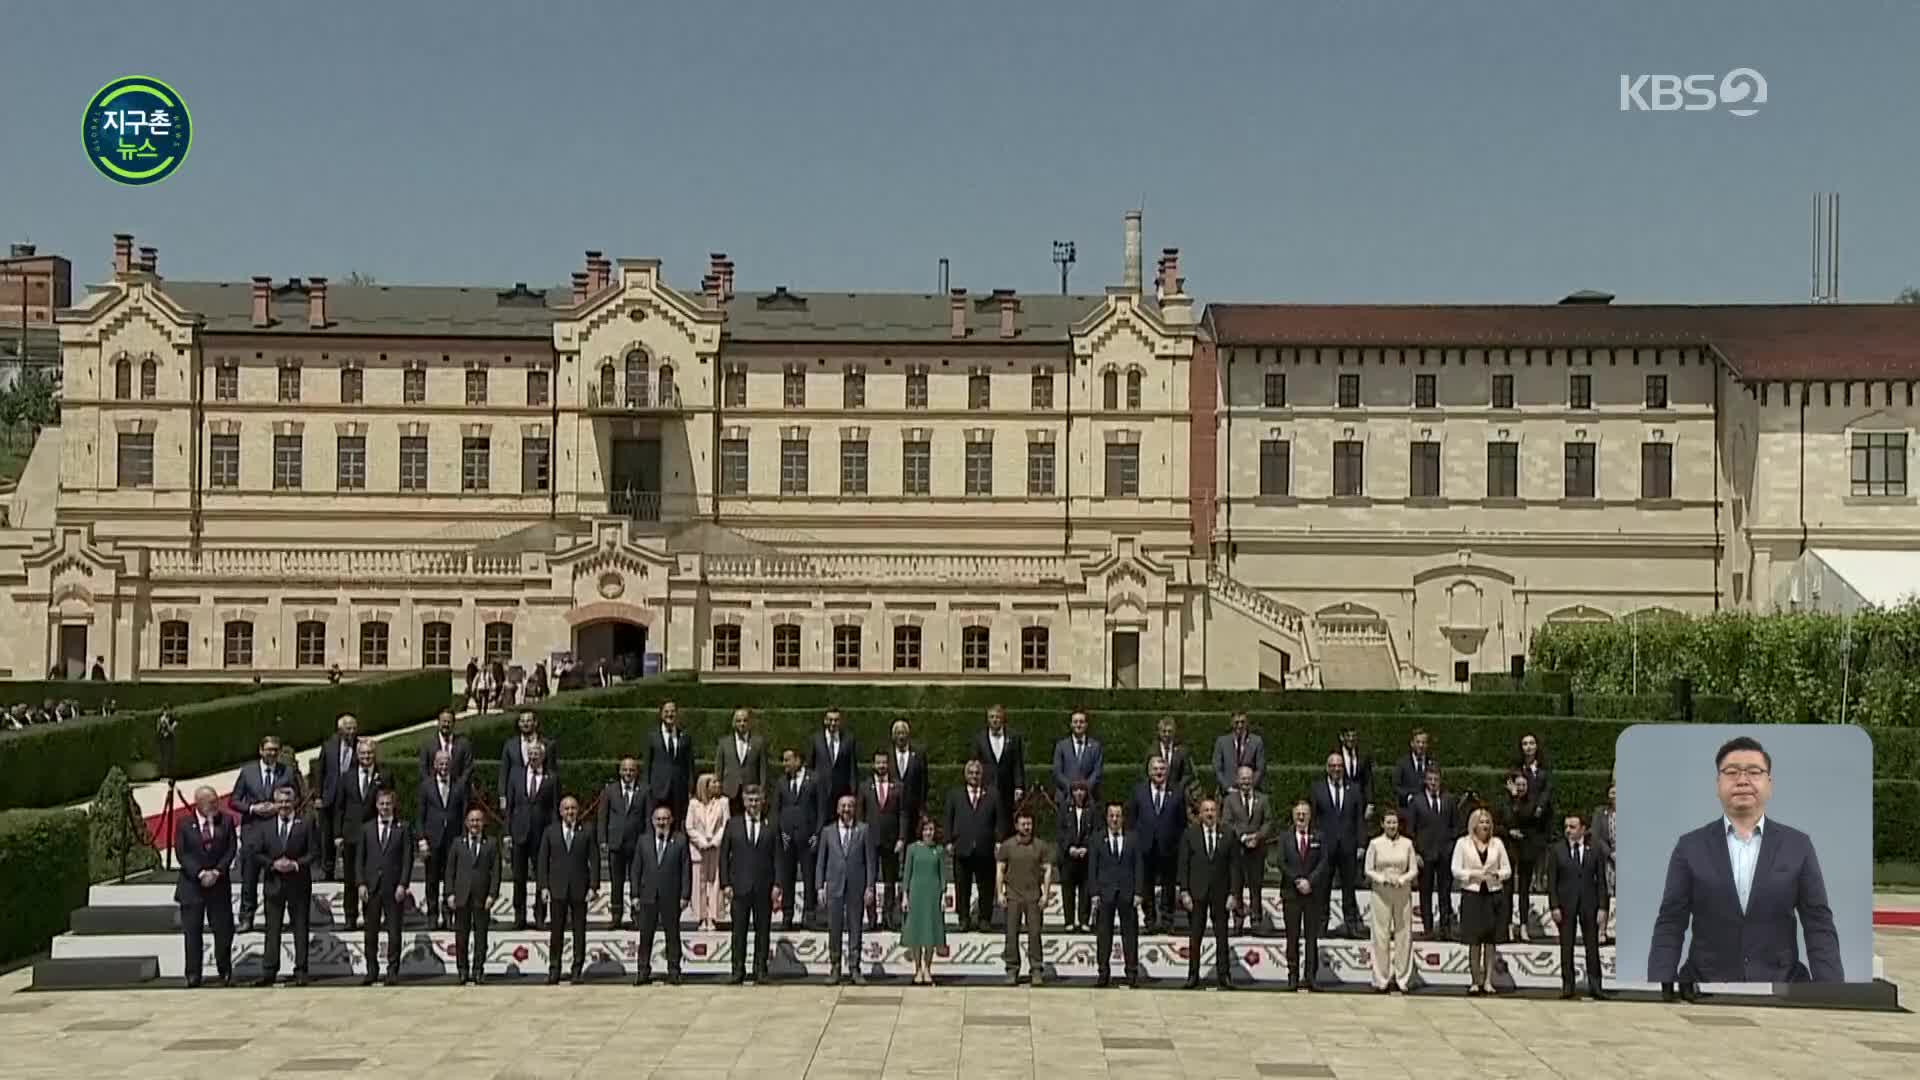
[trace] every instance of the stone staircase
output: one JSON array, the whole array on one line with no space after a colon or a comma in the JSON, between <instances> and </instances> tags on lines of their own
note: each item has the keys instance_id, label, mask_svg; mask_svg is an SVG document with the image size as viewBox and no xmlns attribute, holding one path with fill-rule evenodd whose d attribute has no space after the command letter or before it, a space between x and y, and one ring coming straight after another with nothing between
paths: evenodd
<instances>
[{"instance_id":1,"label":"stone staircase","mask_svg":"<svg viewBox=\"0 0 1920 1080\"><path fill-rule=\"evenodd\" d=\"M1320 686L1327 689L1365 689L1380 690L1401 688L1400 666L1394 654L1390 637L1384 625L1376 620L1358 620L1316 619Z\"/></svg>"},{"instance_id":2,"label":"stone staircase","mask_svg":"<svg viewBox=\"0 0 1920 1080\"><path fill-rule=\"evenodd\" d=\"M1311 688L1316 686L1316 653L1305 618L1256 589L1236 579L1217 566L1209 566L1207 572L1208 595L1212 601L1236 612L1251 621L1267 646L1292 658L1295 667L1286 674L1286 686L1293 688ZM1260 675L1278 682L1280 672L1268 672L1263 664Z\"/></svg>"}]
</instances>

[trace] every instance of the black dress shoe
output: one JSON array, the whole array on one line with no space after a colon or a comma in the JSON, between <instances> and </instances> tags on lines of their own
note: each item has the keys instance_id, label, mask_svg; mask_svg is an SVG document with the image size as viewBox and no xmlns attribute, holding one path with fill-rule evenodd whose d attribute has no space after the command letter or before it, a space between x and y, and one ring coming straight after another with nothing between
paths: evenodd
<instances>
[{"instance_id":1,"label":"black dress shoe","mask_svg":"<svg viewBox=\"0 0 1920 1080\"><path fill-rule=\"evenodd\" d=\"M291 981L291 985L295 987L306 987L310 985L310 977L306 974L296 974Z\"/></svg>"},{"instance_id":2,"label":"black dress shoe","mask_svg":"<svg viewBox=\"0 0 1920 1080\"><path fill-rule=\"evenodd\" d=\"M381 981L383 986L394 987L398 985L397 975L390 971Z\"/></svg>"},{"instance_id":3,"label":"black dress shoe","mask_svg":"<svg viewBox=\"0 0 1920 1080\"><path fill-rule=\"evenodd\" d=\"M1671 1003L1677 1001L1679 997L1677 990L1673 984L1662 983L1661 988L1661 998L1663 1002Z\"/></svg>"},{"instance_id":4,"label":"black dress shoe","mask_svg":"<svg viewBox=\"0 0 1920 1080\"><path fill-rule=\"evenodd\" d=\"M1197 975L1191 976L1183 983L1183 989L1188 990L1196 990L1200 988L1201 982Z\"/></svg>"},{"instance_id":5,"label":"black dress shoe","mask_svg":"<svg viewBox=\"0 0 1920 1080\"><path fill-rule=\"evenodd\" d=\"M683 976L681 971L675 970L670 970L666 979L668 986L677 986L681 985Z\"/></svg>"},{"instance_id":6,"label":"black dress shoe","mask_svg":"<svg viewBox=\"0 0 1920 1080\"><path fill-rule=\"evenodd\" d=\"M362 977L359 984L363 987L372 987L377 981L377 975L370 972Z\"/></svg>"},{"instance_id":7,"label":"black dress shoe","mask_svg":"<svg viewBox=\"0 0 1920 1080\"><path fill-rule=\"evenodd\" d=\"M185 988L190 989L199 989L203 984L203 980L199 977L188 977L185 981Z\"/></svg>"},{"instance_id":8,"label":"black dress shoe","mask_svg":"<svg viewBox=\"0 0 1920 1080\"><path fill-rule=\"evenodd\" d=\"M472 974L471 983L477 986L486 984L486 976L484 972L476 972Z\"/></svg>"},{"instance_id":9,"label":"black dress shoe","mask_svg":"<svg viewBox=\"0 0 1920 1080\"><path fill-rule=\"evenodd\" d=\"M1289 977L1286 986L1288 991L1296 991L1301 987L1298 979L1294 977Z\"/></svg>"},{"instance_id":10,"label":"black dress shoe","mask_svg":"<svg viewBox=\"0 0 1920 1080\"><path fill-rule=\"evenodd\" d=\"M570 973L570 983L579 984L583 981L583 972L581 968L575 966Z\"/></svg>"},{"instance_id":11,"label":"black dress shoe","mask_svg":"<svg viewBox=\"0 0 1920 1080\"><path fill-rule=\"evenodd\" d=\"M866 978L862 972L856 969L849 975L849 980L853 986L865 986L867 982Z\"/></svg>"},{"instance_id":12,"label":"black dress shoe","mask_svg":"<svg viewBox=\"0 0 1920 1080\"><path fill-rule=\"evenodd\" d=\"M1220 979L1216 981L1216 989L1223 991L1233 991L1235 986L1230 979Z\"/></svg>"},{"instance_id":13,"label":"black dress shoe","mask_svg":"<svg viewBox=\"0 0 1920 1080\"><path fill-rule=\"evenodd\" d=\"M1575 990L1567 989L1560 994L1560 1000L1577 1000L1579 996Z\"/></svg>"},{"instance_id":14,"label":"black dress shoe","mask_svg":"<svg viewBox=\"0 0 1920 1080\"><path fill-rule=\"evenodd\" d=\"M648 985L651 981L651 973L647 971L642 971L635 974L633 981L634 986L639 987Z\"/></svg>"},{"instance_id":15,"label":"black dress shoe","mask_svg":"<svg viewBox=\"0 0 1920 1080\"><path fill-rule=\"evenodd\" d=\"M270 975L264 975L252 981L252 986L259 988L263 988L272 987L276 981L274 976Z\"/></svg>"},{"instance_id":16,"label":"black dress shoe","mask_svg":"<svg viewBox=\"0 0 1920 1080\"><path fill-rule=\"evenodd\" d=\"M744 972L735 972L728 978L728 985L734 985L736 986L745 984L745 977Z\"/></svg>"},{"instance_id":17,"label":"black dress shoe","mask_svg":"<svg viewBox=\"0 0 1920 1080\"><path fill-rule=\"evenodd\" d=\"M1094 984L1096 988L1108 988L1111 984L1111 978L1109 974L1099 974Z\"/></svg>"},{"instance_id":18,"label":"black dress shoe","mask_svg":"<svg viewBox=\"0 0 1920 1080\"><path fill-rule=\"evenodd\" d=\"M1613 994L1597 986L1589 988L1589 996L1592 1000L1601 1001L1612 1000Z\"/></svg>"},{"instance_id":19,"label":"black dress shoe","mask_svg":"<svg viewBox=\"0 0 1920 1080\"><path fill-rule=\"evenodd\" d=\"M558 985L561 981L560 971L554 970L549 972L545 981L548 986Z\"/></svg>"},{"instance_id":20,"label":"black dress shoe","mask_svg":"<svg viewBox=\"0 0 1920 1080\"><path fill-rule=\"evenodd\" d=\"M242 918L235 928L235 933L252 933L255 929L255 922L252 916L248 916Z\"/></svg>"}]
</instances>

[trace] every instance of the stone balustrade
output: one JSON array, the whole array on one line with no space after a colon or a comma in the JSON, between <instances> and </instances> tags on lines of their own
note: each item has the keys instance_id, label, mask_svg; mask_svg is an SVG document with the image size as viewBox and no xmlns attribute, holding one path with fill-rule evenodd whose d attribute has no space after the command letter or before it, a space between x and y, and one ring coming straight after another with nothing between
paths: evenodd
<instances>
[{"instance_id":1,"label":"stone balustrade","mask_svg":"<svg viewBox=\"0 0 1920 1080\"><path fill-rule=\"evenodd\" d=\"M1215 567L1209 566L1207 577L1209 588L1235 604L1299 637L1304 637L1304 621L1300 615L1286 608L1263 593L1241 582Z\"/></svg>"},{"instance_id":2,"label":"stone balustrade","mask_svg":"<svg viewBox=\"0 0 1920 1080\"><path fill-rule=\"evenodd\" d=\"M386 580L517 579L524 575L518 555L485 555L467 551L413 549L205 548L197 553L187 549L163 548L150 551L149 572L156 579L222 578L227 579Z\"/></svg>"},{"instance_id":3,"label":"stone balustrade","mask_svg":"<svg viewBox=\"0 0 1920 1080\"><path fill-rule=\"evenodd\" d=\"M960 582L990 586L996 584L1041 584L1067 581L1071 571L1070 560L1063 557L1006 555L821 554L817 555L710 555L705 558L706 577L714 581L767 582Z\"/></svg>"}]
</instances>

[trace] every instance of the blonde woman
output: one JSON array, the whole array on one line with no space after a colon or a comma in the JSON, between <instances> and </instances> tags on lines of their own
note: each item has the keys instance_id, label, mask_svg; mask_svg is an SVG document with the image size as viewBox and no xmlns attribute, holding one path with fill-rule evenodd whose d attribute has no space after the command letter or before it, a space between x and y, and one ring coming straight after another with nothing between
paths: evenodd
<instances>
[{"instance_id":1,"label":"blonde woman","mask_svg":"<svg viewBox=\"0 0 1920 1080\"><path fill-rule=\"evenodd\" d=\"M1460 920L1462 942L1468 945L1471 983L1468 993L1473 996L1489 993L1494 948L1507 918L1504 902L1506 885L1513 873L1503 841L1495 835L1492 814L1483 807L1474 810L1470 816L1468 833L1455 843L1451 867L1454 881L1462 893Z\"/></svg>"},{"instance_id":2,"label":"blonde woman","mask_svg":"<svg viewBox=\"0 0 1920 1080\"><path fill-rule=\"evenodd\" d=\"M1411 921L1412 887L1420 868L1411 839L1401 833L1399 813L1389 808L1380 818L1382 833L1371 840L1365 852L1364 871L1373 895L1370 910L1373 983L1376 992L1407 991L1412 976Z\"/></svg>"},{"instance_id":3,"label":"blonde woman","mask_svg":"<svg viewBox=\"0 0 1920 1080\"><path fill-rule=\"evenodd\" d=\"M687 811L686 830L692 855L694 884L692 907L700 931L712 931L715 927L715 918L722 911L719 880L719 848L729 817L729 804L721 794L714 773L702 773L696 781L695 796Z\"/></svg>"}]
</instances>

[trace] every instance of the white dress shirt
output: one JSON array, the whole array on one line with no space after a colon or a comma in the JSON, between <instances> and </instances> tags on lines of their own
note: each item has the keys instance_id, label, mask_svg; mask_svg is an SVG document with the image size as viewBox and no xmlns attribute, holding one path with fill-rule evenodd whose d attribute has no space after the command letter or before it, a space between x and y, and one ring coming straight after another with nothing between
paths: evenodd
<instances>
[{"instance_id":1,"label":"white dress shirt","mask_svg":"<svg viewBox=\"0 0 1920 1080\"><path fill-rule=\"evenodd\" d=\"M1764 816L1756 822L1749 838L1742 839L1731 819L1723 818L1727 848L1737 894L1743 913L1747 910L1753 881L1762 844L1766 823Z\"/></svg>"}]
</instances>

